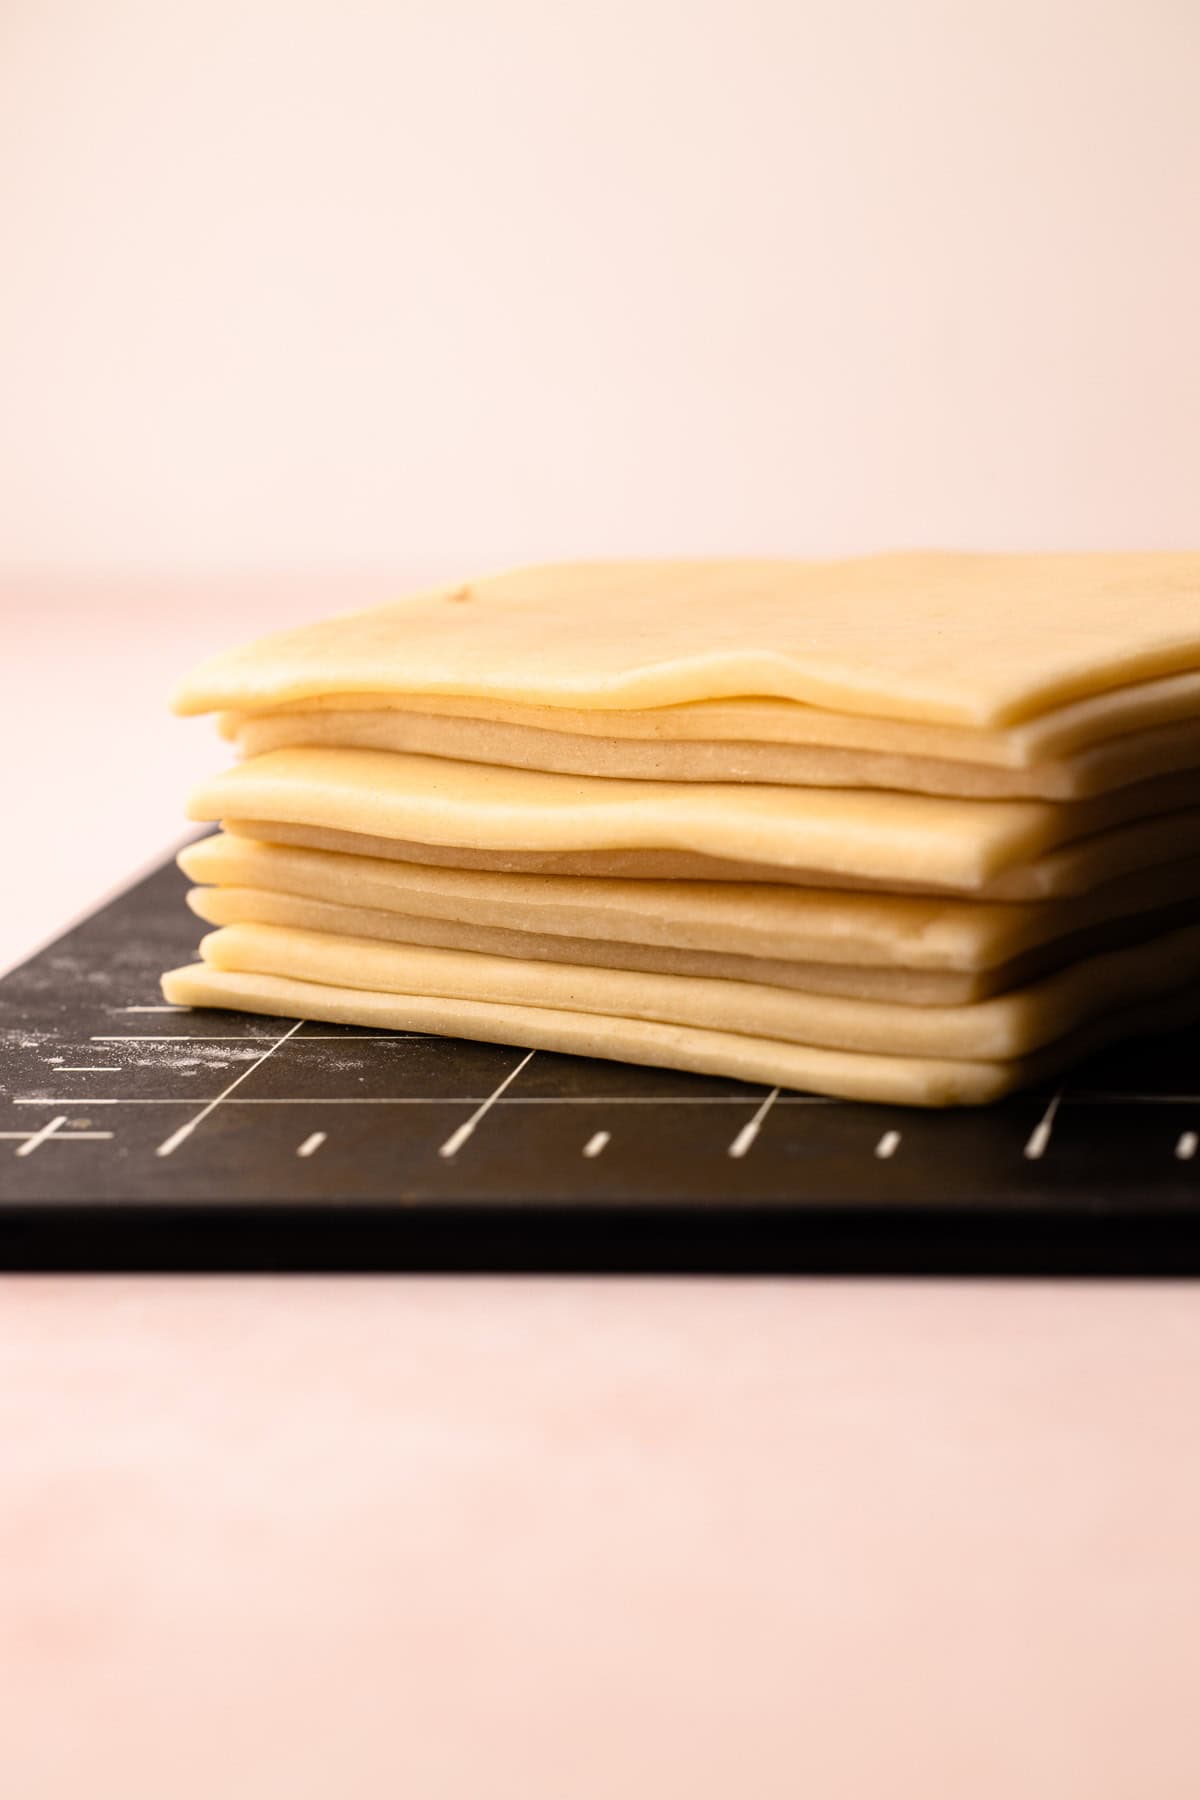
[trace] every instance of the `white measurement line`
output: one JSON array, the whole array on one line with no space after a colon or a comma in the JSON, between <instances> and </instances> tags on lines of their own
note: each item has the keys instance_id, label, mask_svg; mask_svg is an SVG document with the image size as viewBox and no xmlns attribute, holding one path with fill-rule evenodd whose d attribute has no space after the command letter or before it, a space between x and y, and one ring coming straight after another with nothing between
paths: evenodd
<instances>
[{"instance_id":1,"label":"white measurement line","mask_svg":"<svg viewBox=\"0 0 1200 1800\"><path fill-rule=\"evenodd\" d=\"M505 1106L581 1105L722 1106L746 1106L745 1096L710 1095L665 1097L596 1095L570 1095L504 1096L495 1103ZM225 1102L231 1106L314 1105L380 1106L401 1105L480 1105L479 1096L443 1095L372 1096L236 1097ZM195 1096L163 1097L87 1097L87 1106L142 1105L152 1106L195 1105ZM80 1105L79 1095L53 1098L41 1096L15 1097L11 1104L29 1106ZM832 1099L781 1095L777 1104L843 1104Z\"/></svg>"},{"instance_id":2,"label":"white measurement line","mask_svg":"<svg viewBox=\"0 0 1200 1800\"><path fill-rule=\"evenodd\" d=\"M111 1140L114 1134L110 1132L86 1131L72 1131L65 1134L53 1133L53 1141L57 1143L67 1143L83 1141ZM32 1140L36 1138L43 1142L49 1142L51 1134L15 1132L0 1132L0 1140L22 1140L36 1148L36 1144L32 1144ZM28 1150L19 1150L16 1154L29 1154Z\"/></svg>"},{"instance_id":3,"label":"white measurement line","mask_svg":"<svg viewBox=\"0 0 1200 1800\"><path fill-rule=\"evenodd\" d=\"M100 1043L125 1043L134 1044L157 1043L218 1043L241 1042L253 1044L269 1041L265 1034L240 1034L231 1036L212 1034L196 1035L172 1034L151 1036L117 1035L92 1035L88 1041ZM341 1034L313 1034L305 1035L301 1042L339 1042L351 1044L390 1041L418 1041L426 1034L381 1034L368 1038L348 1038Z\"/></svg>"},{"instance_id":4,"label":"white measurement line","mask_svg":"<svg viewBox=\"0 0 1200 1800\"><path fill-rule=\"evenodd\" d=\"M50 1140L67 1121L66 1115L57 1115L36 1132L28 1136L16 1151L16 1155L22 1157L30 1155L42 1144Z\"/></svg>"},{"instance_id":5,"label":"white measurement line","mask_svg":"<svg viewBox=\"0 0 1200 1800\"><path fill-rule=\"evenodd\" d=\"M268 1047L261 1056L254 1060L223 1092L210 1102L192 1119L179 1128L157 1147L156 1155L163 1158L171 1155L220 1104L244 1081L259 1068L277 1050L300 1030L304 1020L297 1020L282 1036Z\"/></svg>"},{"instance_id":6,"label":"white measurement line","mask_svg":"<svg viewBox=\"0 0 1200 1800\"><path fill-rule=\"evenodd\" d=\"M1035 1126L1024 1147L1023 1156L1028 1160L1037 1160L1042 1158L1049 1144L1057 1111L1061 1103L1062 1095L1060 1091L1052 1097L1042 1117Z\"/></svg>"},{"instance_id":7,"label":"white measurement line","mask_svg":"<svg viewBox=\"0 0 1200 1800\"><path fill-rule=\"evenodd\" d=\"M473 1133L486 1114L528 1064L537 1052L530 1050L489 1096L463 1124L459 1126L439 1148L439 1156L451 1159Z\"/></svg>"},{"instance_id":8,"label":"white measurement line","mask_svg":"<svg viewBox=\"0 0 1200 1800\"><path fill-rule=\"evenodd\" d=\"M895 1153L901 1143L901 1133L896 1130L890 1130L883 1134L876 1145L874 1151L875 1157L882 1160L890 1159Z\"/></svg>"},{"instance_id":9,"label":"white measurement line","mask_svg":"<svg viewBox=\"0 0 1200 1800\"><path fill-rule=\"evenodd\" d=\"M592 1159L599 1156L611 1139L611 1134L606 1131L598 1131L589 1138L583 1147L582 1154L585 1158Z\"/></svg>"},{"instance_id":10,"label":"white measurement line","mask_svg":"<svg viewBox=\"0 0 1200 1800\"><path fill-rule=\"evenodd\" d=\"M202 1036L175 1034L148 1036L122 1034L92 1035L88 1041L96 1043L144 1044L212 1042L217 1043L241 1042L250 1043L266 1043L271 1041L268 1034L206 1035Z\"/></svg>"},{"instance_id":11,"label":"white measurement line","mask_svg":"<svg viewBox=\"0 0 1200 1800\"><path fill-rule=\"evenodd\" d=\"M191 1006L160 1004L158 1005L146 1005L128 1006L118 1009L123 1012L143 1014L154 1013L164 1014L173 1013L186 1013L192 1010Z\"/></svg>"},{"instance_id":12,"label":"white measurement line","mask_svg":"<svg viewBox=\"0 0 1200 1800\"><path fill-rule=\"evenodd\" d=\"M1185 1131L1180 1136L1175 1147L1175 1155L1178 1160L1185 1161L1193 1160L1200 1145L1200 1139L1195 1131Z\"/></svg>"},{"instance_id":13,"label":"white measurement line","mask_svg":"<svg viewBox=\"0 0 1200 1800\"><path fill-rule=\"evenodd\" d=\"M740 1159L746 1155L757 1137L770 1110L779 1097L781 1090L777 1087L771 1090L760 1105L751 1119L737 1134L728 1147L727 1154L731 1157Z\"/></svg>"},{"instance_id":14,"label":"white measurement line","mask_svg":"<svg viewBox=\"0 0 1200 1800\"><path fill-rule=\"evenodd\" d=\"M303 1158L310 1158L325 1142L328 1135L324 1132L317 1131L311 1134L297 1147L296 1156Z\"/></svg>"},{"instance_id":15,"label":"white measurement line","mask_svg":"<svg viewBox=\"0 0 1200 1800\"><path fill-rule=\"evenodd\" d=\"M78 1066L60 1065L56 1072L65 1073L119 1073L123 1072L120 1066L104 1066L94 1065Z\"/></svg>"}]
</instances>

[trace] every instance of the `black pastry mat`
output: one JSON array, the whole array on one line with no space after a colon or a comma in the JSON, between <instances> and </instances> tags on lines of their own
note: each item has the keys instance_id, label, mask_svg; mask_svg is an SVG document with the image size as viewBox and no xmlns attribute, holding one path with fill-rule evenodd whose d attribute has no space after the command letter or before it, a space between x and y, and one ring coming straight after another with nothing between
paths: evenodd
<instances>
[{"instance_id":1,"label":"black pastry mat","mask_svg":"<svg viewBox=\"0 0 1200 1800\"><path fill-rule=\"evenodd\" d=\"M164 1009L158 973L193 958L198 924L184 904L185 881L169 863L0 982L0 1265L10 1268L361 1269L730 1272L1178 1273L1200 1269L1200 1030L1125 1046L1073 1071L1061 1088L1026 1093L990 1109L938 1113L845 1103L722 1080L518 1049L221 1012Z\"/></svg>"}]
</instances>

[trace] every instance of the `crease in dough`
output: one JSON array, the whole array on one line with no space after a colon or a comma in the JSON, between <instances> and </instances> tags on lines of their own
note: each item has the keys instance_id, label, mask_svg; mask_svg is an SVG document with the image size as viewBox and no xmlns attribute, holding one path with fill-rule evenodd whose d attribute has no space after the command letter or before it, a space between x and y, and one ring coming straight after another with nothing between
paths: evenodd
<instances>
[{"instance_id":1,"label":"crease in dough","mask_svg":"<svg viewBox=\"0 0 1200 1800\"><path fill-rule=\"evenodd\" d=\"M1034 555L902 552L824 562L759 559L582 563L521 569L288 631L210 660L180 685L174 700L179 712L252 711L320 694L388 691L594 708L652 708L690 700L760 696L795 700L834 711L987 728L1010 725L1085 696L1200 667L1200 555L1184 552Z\"/></svg>"},{"instance_id":2,"label":"crease in dough","mask_svg":"<svg viewBox=\"0 0 1200 1800\"><path fill-rule=\"evenodd\" d=\"M782 880L798 871L888 884L976 891L1065 842L1095 836L1131 815L1133 789L1070 806L1034 801L978 801L857 790L620 781L568 776L381 751L301 748L270 753L239 764L198 786L188 813L196 820L262 821L420 843L434 849L511 854L671 853L778 870ZM1136 798L1142 806L1166 812L1195 791L1191 777L1166 777Z\"/></svg>"}]
</instances>

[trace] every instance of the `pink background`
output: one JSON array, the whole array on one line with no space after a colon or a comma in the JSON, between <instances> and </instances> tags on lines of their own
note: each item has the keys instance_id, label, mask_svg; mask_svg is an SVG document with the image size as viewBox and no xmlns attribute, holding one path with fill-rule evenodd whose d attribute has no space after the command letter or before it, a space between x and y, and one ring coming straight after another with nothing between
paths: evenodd
<instances>
[{"instance_id":1,"label":"pink background","mask_svg":"<svg viewBox=\"0 0 1200 1800\"><path fill-rule=\"evenodd\" d=\"M488 561L619 550L817 550L931 543L1076 546L1194 544L1200 417L1200 106L1200 7L1188 0L325 0L7 0L0 12L0 563L166 568L381 564L434 552Z\"/></svg>"},{"instance_id":2,"label":"pink background","mask_svg":"<svg viewBox=\"0 0 1200 1800\"><path fill-rule=\"evenodd\" d=\"M9 1794L57 1800L359 1800L799 1800L1194 1800L1200 1781L1194 1702L1200 1488L1196 1393L1200 1322L1194 1285L486 1281L0 1283L0 1565L0 1739Z\"/></svg>"}]
</instances>

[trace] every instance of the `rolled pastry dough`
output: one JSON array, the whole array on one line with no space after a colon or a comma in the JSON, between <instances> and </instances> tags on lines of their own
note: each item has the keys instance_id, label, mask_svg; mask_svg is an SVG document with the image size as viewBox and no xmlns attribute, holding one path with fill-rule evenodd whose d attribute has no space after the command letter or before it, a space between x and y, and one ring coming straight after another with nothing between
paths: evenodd
<instances>
[{"instance_id":1,"label":"rolled pastry dough","mask_svg":"<svg viewBox=\"0 0 1200 1800\"><path fill-rule=\"evenodd\" d=\"M1021 1062L957 1062L947 1059L900 1058L830 1050L696 1028L538 1007L350 989L268 975L228 971L202 963L166 973L162 992L169 1003L197 1007L222 1007L278 1016L437 1034L692 1071L859 1100L934 1107L987 1103L1031 1082L1041 1080L1120 1037L1183 1027L1200 1017L1200 989L1195 987L1134 1005L1067 1036Z\"/></svg>"},{"instance_id":2,"label":"rolled pastry dough","mask_svg":"<svg viewBox=\"0 0 1200 1800\"><path fill-rule=\"evenodd\" d=\"M840 962L789 961L600 938L583 938L522 928L508 929L342 904L269 889L227 886L191 889L187 902L210 925L272 924L360 939L373 939L540 962L553 961L596 967L702 977L915 1006L961 1006L1027 983L1081 957L1144 941L1186 924L1200 924L1200 901L1169 907L1069 933L994 968L965 972L857 965Z\"/></svg>"},{"instance_id":3,"label":"rolled pastry dough","mask_svg":"<svg viewBox=\"0 0 1200 1800\"><path fill-rule=\"evenodd\" d=\"M1080 800L1183 771L1192 771L1193 786L1200 793L1200 723L1159 727L1026 768L998 768L982 763L828 747L707 740L635 739L628 735L607 737L394 708L305 711L288 707L264 714L226 715L240 755L252 757L291 747L355 748L415 753L536 770L610 778L700 782L743 782L824 787L875 788L964 798Z\"/></svg>"},{"instance_id":4,"label":"rolled pastry dough","mask_svg":"<svg viewBox=\"0 0 1200 1800\"><path fill-rule=\"evenodd\" d=\"M435 1031L712 1072L860 1098L942 1104L990 1100L1123 1034L1200 1016L1200 555L1013 556L906 553L831 563L753 561L578 564L518 571L285 633L211 661L181 686L180 711L218 710L247 760L198 790L191 816L226 822L226 835L181 859L202 888L191 904L220 928L204 941L202 965L165 978L168 999Z\"/></svg>"},{"instance_id":5,"label":"rolled pastry dough","mask_svg":"<svg viewBox=\"0 0 1200 1800\"><path fill-rule=\"evenodd\" d=\"M796 885L883 894L952 897L955 892L929 883L891 883L835 876L818 870L791 870L764 864L745 864L694 854L649 851L555 852L512 852L474 851L304 826L226 819L227 832L269 842L463 870L525 874L717 883ZM972 892L976 901L1028 901L1069 898L1140 872L1153 877L1161 866L1200 855L1200 808L1081 839L1028 864L1015 866Z\"/></svg>"},{"instance_id":6,"label":"rolled pastry dough","mask_svg":"<svg viewBox=\"0 0 1200 1800\"><path fill-rule=\"evenodd\" d=\"M255 710L320 694L370 692L472 696L574 707L660 707L683 701L752 695L790 699L842 712L987 728L1019 722L1070 700L1200 666L1200 558L1193 554L999 555L913 552L829 562L751 560L572 564L520 570L294 630L214 659L185 681L175 697L179 711Z\"/></svg>"},{"instance_id":7,"label":"rolled pastry dough","mask_svg":"<svg viewBox=\"0 0 1200 1800\"><path fill-rule=\"evenodd\" d=\"M331 902L472 925L789 960L956 972L990 970L1069 933L1163 908L1200 895L1200 858L1159 867L1102 885L1065 905L1054 901L1009 904L755 884L610 880L462 870L259 842L238 835L216 834L189 845L178 861L192 881L271 890Z\"/></svg>"},{"instance_id":8,"label":"rolled pastry dough","mask_svg":"<svg viewBox=\"0 0 1200 1800\"><path fill-rule=\"evenodd\" d=\"M775 880L816 875L854 885L861 881L923 889L976 892L1069 841L1092 837L1128 816L1181 806L1195 788L1190 776L1173 776L1071 806L1032 801L977 801L855 790L631 782L559 775L389 752L300 748L255 757L201 784L192 797L189 816L198 820L265 821L493 856L655 852L773 871Z\"/></svg>"},{"instance_id":9,"label":"rolled pastry dough","mask_svg":"<svg viewBox=\"0 0 1200 1800\"><path fill-rule=\"evenodd\" d=\"M1111 689L1046 711L1018 725L994 729L969 728L830 711L801 703L752 697L679 703L650 709L618 708L605 709L525 704L483 696L463 697L377 692L312 694L302 701L282 702L265 713L222 713L219 726L226 738L235 738L245 716L277 718L292 712L400 711L463 720L476 720L579 735L664 742L760 743L794 747L824 747L935 760L980 762L1005 768L1025 769L1090 748L1114 747L1117 739L1174 724L1193 728L1200 713L1200 669Z\"/></svg>"},{"instance_id":10,"label":"rolled pastry dough","mask_svg":"<svg viewBox=\"0 0 1200 1800\"><path fill-rule=\"evenodd\" d=\"M975 1061L1018 1060L1107 1013L1200 979L1200 927L1185 928L1139 946L1087 958L1033 985L969 1006L921 1007L798 992L743 982L523 960L256 924L233 924L212 933L201 942L201 959L219 968L348 988L602 1014L877 1055Z\"/></svg>"}]
</instances>

